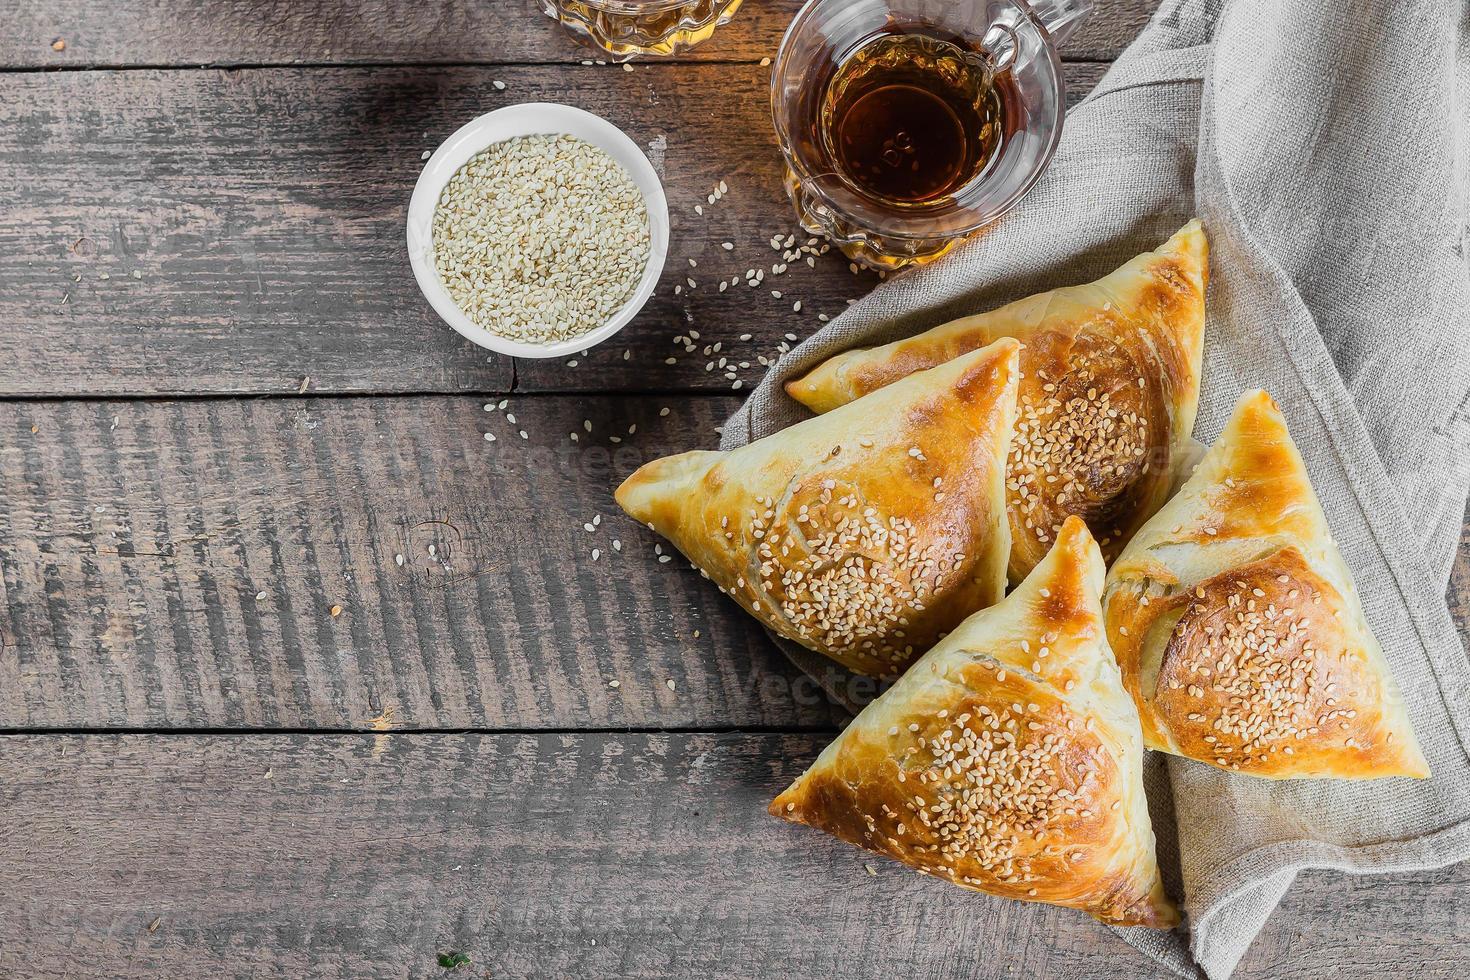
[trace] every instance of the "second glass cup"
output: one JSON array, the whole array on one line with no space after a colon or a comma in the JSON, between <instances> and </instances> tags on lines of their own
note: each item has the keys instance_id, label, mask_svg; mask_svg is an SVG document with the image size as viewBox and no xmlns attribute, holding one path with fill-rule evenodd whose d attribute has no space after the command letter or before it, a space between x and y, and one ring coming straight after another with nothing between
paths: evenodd
<instances>
[{"instance_id":1,"label":"second glass cup","mask_svg":"<svg viewBox=\"0 0 1470 980\"><path fill-rule=\"evenodd\" d=\"M544 12L592 45L608 53L614 61L626 61L636 56L667 56L707 40L718 27L732 19L742 0L538 0Z\"/></svg>"},{"instance_id":2,"label":"second glass cup","mask_svg":"<svg viewBox=\"0 0 1470 980\"><path fill-rule=\"evenodd\" d=\"M1055 46L1091 13L1090 0L813 0L796 15L784 38L773 69L772 102L776 130L786 164L786 187L805 229L833 240L851 258L872 268L893 269L934 259L1015 205L1039 178L1059 142L1065 106L1064 82Z\"/></svg>"}]
</instances>

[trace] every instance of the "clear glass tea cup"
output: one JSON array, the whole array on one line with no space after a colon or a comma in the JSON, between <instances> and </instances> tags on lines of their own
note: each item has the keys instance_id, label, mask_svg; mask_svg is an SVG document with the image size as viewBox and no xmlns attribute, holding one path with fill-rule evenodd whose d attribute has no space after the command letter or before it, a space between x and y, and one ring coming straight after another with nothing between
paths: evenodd
<instances>
[{"instance_id":1,"label":"clear glass tea cup","mask_svg":"<svg viewBox=\"0 0 1470 980\"><path fill-rule=\"evenodd\" d=\"M772 103L775 127L786 165L786 188L803 227L836 243L851 259L872 268L890 270L935 259L1013 207L1033 186L1049 162L1060 138L1065 108L1064 82L1056 46L1091 14L1092 0L813 0L799 11L785 35L773 68ZM877 38L912 34L952 39L982 63L985 83L995 86L999 138L976 173L940 195L910 202L877 196L843 169L822 113L831 113L828 87L853 57Z\"/></svg>"},{"instance_id":2,"label":"clear glass tea cup","mask_svg":"<svg viewBox=\"0 0 1470 980\"><path fill-rule=\"evenodd\" d=\"M743 0L540 0L542 10L588 43L603 50L615 61L626 61L638 55L666 56L704 41L734 16Z\"/></svg>"}]
</instances>

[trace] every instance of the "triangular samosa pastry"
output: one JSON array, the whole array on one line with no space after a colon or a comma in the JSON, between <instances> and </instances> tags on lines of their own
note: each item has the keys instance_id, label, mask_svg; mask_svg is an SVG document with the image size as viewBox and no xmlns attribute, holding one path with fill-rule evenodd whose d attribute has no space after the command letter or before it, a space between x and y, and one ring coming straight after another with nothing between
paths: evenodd
<instances>
[{"instance_id":1,"label":"triangular samosa pastry","mask_svg":"<svg viewBox=\"0 0 1470 980\"><path fill-rule=\"evenodd\" d=\"M1004 511L1004 464L1014 419L1018 344L1008 339L930 371L922 372L843 409L806 421L729 452L696 451L661 459L641 467L615 493L620 507L673 542L694 564L766 626L863 674L894 677L931 644L972 612L1002 598L1010 539Z\"/></svg>"},{"instance_id":2,"label":"triangular samosa pastry","mask_svg":"<svg viewBox=\"0 0 1470 980\"><path fill-rule=\"evenodd\" d=\"M1279 408L1264 390L1244 394L1225 428L1181 490L1135 536L1108 573L1104 605L1109 638L1138 709L1147 746L1235 771L1268 778L1425 776L1429 773L1382 652L1369 628L1350 573L1341 556Z\"/></svg>"},{"instance_id":3,"label":"triangular samosa pastry","mask_svg":"<svg viewBox=\"0 0 1470 980\"><path fill-rule=\"evenodd\" d=\"M1076 908L1110 924L1171 927L1179 916L1162 888L1142 779L1143 746L1138 721L1106 642L1098 600L1105 573L1100 552L1080 518L1067 519L1048 555L1009 597L969 618L910 668L894 686L866 708L770 806L771 811L956 884L991 894Z\"/></svg>"},{"instance_id":4,"label":"triangular samosa pastry","mask_svg":"<svg viewBox=\"0 0 1470 980\"><path fill-rule=\"evenodd\" d=\"M792 397L817 412L828 411L910 374L1008 336L1023 342L1017 428L1013 441L1008 478L1008 505L1013 541L1009 579L1017 583L1046 552L1063 519L1072 513L1084 517L1109 560L1168 496L1193 426L1198 404L1207 278L1207 242L1199 220L1190 221L1156 251L1142 253L1099 281L1039 293L986 313L952 321L902 341L834 356L785 388Z\"/></svg>"}]
</instances>

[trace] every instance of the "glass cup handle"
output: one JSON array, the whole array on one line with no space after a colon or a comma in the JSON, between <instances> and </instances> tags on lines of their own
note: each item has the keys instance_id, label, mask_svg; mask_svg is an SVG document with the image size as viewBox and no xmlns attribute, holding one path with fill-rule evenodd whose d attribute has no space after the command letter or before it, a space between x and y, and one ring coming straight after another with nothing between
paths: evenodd
<instances>
[{"instance_id":1,"label":"glass cup handle","mask_svg":"<svg viewBox=\"0 0 1470 980\"><path fill-rule=\"evenodd\" d=\"M1075 32L1078 27L1089 18L1094 8L1094 0L1023 0L1030 9L1033 15L1047 31L1054 45L1060 45Z\"/></svg>"},{"instance_id":2,"label":"glass cup handle","mask_svg":"<svg viewBox=\"0 0 1470 980\"><path fill-rule=\"evenodd\" d=\"M1007 24L995 23L986 33L980 46L989 59L989 68L992 74L999 75L1013 67L1019 55L1020 40L1014 28Z\"/></svg>"}]
</instances>

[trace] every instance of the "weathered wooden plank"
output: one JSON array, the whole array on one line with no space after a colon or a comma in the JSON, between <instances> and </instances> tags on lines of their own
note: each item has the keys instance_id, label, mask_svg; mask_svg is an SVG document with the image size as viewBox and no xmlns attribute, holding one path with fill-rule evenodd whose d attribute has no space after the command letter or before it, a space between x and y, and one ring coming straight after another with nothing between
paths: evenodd
<instances>
[{"instance_id":1,"label":"weathered wooden plank","mask_svg":"<svg viewBox=\"0 0 1470 980\"><path fill-rule=\"evenodd\" d=\"M653 534L616 510L611 489L647 458L714 443L714 427L735 407L732 398L514 398L505 412L485 413L478 399L435 397L392 398L0 403L0 729L104 727L384 728L829 727L837 716L814 685L793 671L753 622L680 559L659 563Z\"/></svg>"},{"instance_id":2,"label":"weathered wooden plank","mask_svg":"<svg viewBox=\"0 0 1470 980\"><path fill-rule=\"evenodd\" d=\"M1462 641L1467 644L1467 652L1470 652L1470 509L1467 509L1461 540L1451 572L1450 580L1447 592L1447 603L1456 622L1460 625Z\"/></svg>"},{"instance_id":3,"label":"weathered wooden plank","mask_svg":"<svg viewBox=\"0 0 1470 980\"><path fill-rule=\"evenodd\" d=\"M827 735L507 735L343 736L31 736L0 739L0 806L0 975L33 977L237 976L388 977L437 975L436 954L464 951L472 960L469 976L751 977L756 976L1163 977L1168 975L1080 913L964 892L765 814L764 803L818 753ZM1464 976L1470 965L1464 897L1470 868L1358 879L1311 874L1290 894L1235 976L1242 979L1289 977Z\"/></svg>"},{"instance_id":4,"label":"weathered wooden plank","mask_svg":"<svg viewBox=\"0 0 1470 980\"><path fill-rule=\"evenodd\" d=\"M417 977L437 975L436 954L463 951L472 959L471 977L571 977L931 976L935 977L1100 976L1126 963L1130 977L1161 976L1144 958L1079 913L966 893L766 815L764 804L817 753L826 736L552 735L532 736L25 737L0 740L5 821L0 833L0 973L9 976L208 976Z\"/></svg>"},{"instance_id":5,"label":"weathered wooden plank","mask_svg":"<svg viewBox=\"0 0 1470 980\"><path fill-rule=\"evenodd\" d=\"M533 0L372 0L357 2L334 0L303 4L285 0L222 0L205 5L181 0L128 0L100 5L82 0L51 0L17 5L6 13L6 31L0 34L0 67L49 67L248 65L275 63L460 63L573 62L599 56L574 41L540 13ZM774 54L783 31L800 4L799 0L747 0L737 17L710 41L681 57L686 59L754 61ZM1138 33L1159 0L1115 0L1099 4L1092 20L1064 49L1065 56L1078 59L1111 60ZM58 38L65 41L64 51L52 49Z\"/></svg>"},{"instance_id":6,"label":"weathered wooden plank","mask_svg":"<svg viewBox=\"0 0 1470 980\"><path fill-rule=\"evenodd\" d=\"M1464 940L1470 933L1470 909L1463 898L1470 890L1470 865L1462 865L1395 876L1346 876L1333 872L1311 872L1301 875L1243 959L1235 978L1259 977L1277 980L1318 980L1325 977L1387 977L1398 973L1427 978L1459 978L1470 974L1470 953Z\"/></svg>"},{"instance_id":7,"label":"weathered wooden plank","mask_svg":"<svg viewBox=\"0 0 1470 980\"><path fill-rule=\"evenodd\" d=\"M653 534L619 514L610 497L615 484L642 461L675 451L713 446L715 428L735 406L734 398L519 396L491 414L475 398L426 397L0 403L0 729L104 727L365 728L375 719L396 728L472 728L824 726L835 717L811 683L793 672L751 621L678 559L659 563ZM1464 623L1469 531L1449 594L1452 610Z\"/></svg>"},{"instance_id":8,"label":"weathered wooden plank","mask_svg":"<svg viewBox=\"0 0 1470 980\"><path fill-rule=\"evenodd\" d=\"M767 106L765 68L729 64L644 66L633 72L573 67L85 72L0 75L0 182L8 201L0 211L0 346L27 356L0 359L0 394L294 393L307 377L312 391L503 391L513 382L509 363L462 340L437 318L415 288L401 230L422 154L475 114L515 102L549 100L580 104L625 127L663 169L674 219L670 261L656 298L624 333L571 368L564 361L520 363L521 387L542 390L730 389L704 356L677 352L670 338L690 328L740 350L750 379L787 332L803 336L872 283L833 254L754 290L741 285L719 295L714 279L778 260L767 244L773 233L798 230L783 195ZM1068 65L1077 93L1091 87L1103 65ZM722 178L731 194L700 217L693 210ZM673 295L693 275L701 288Z\"/></svg>"}]
</instances>

